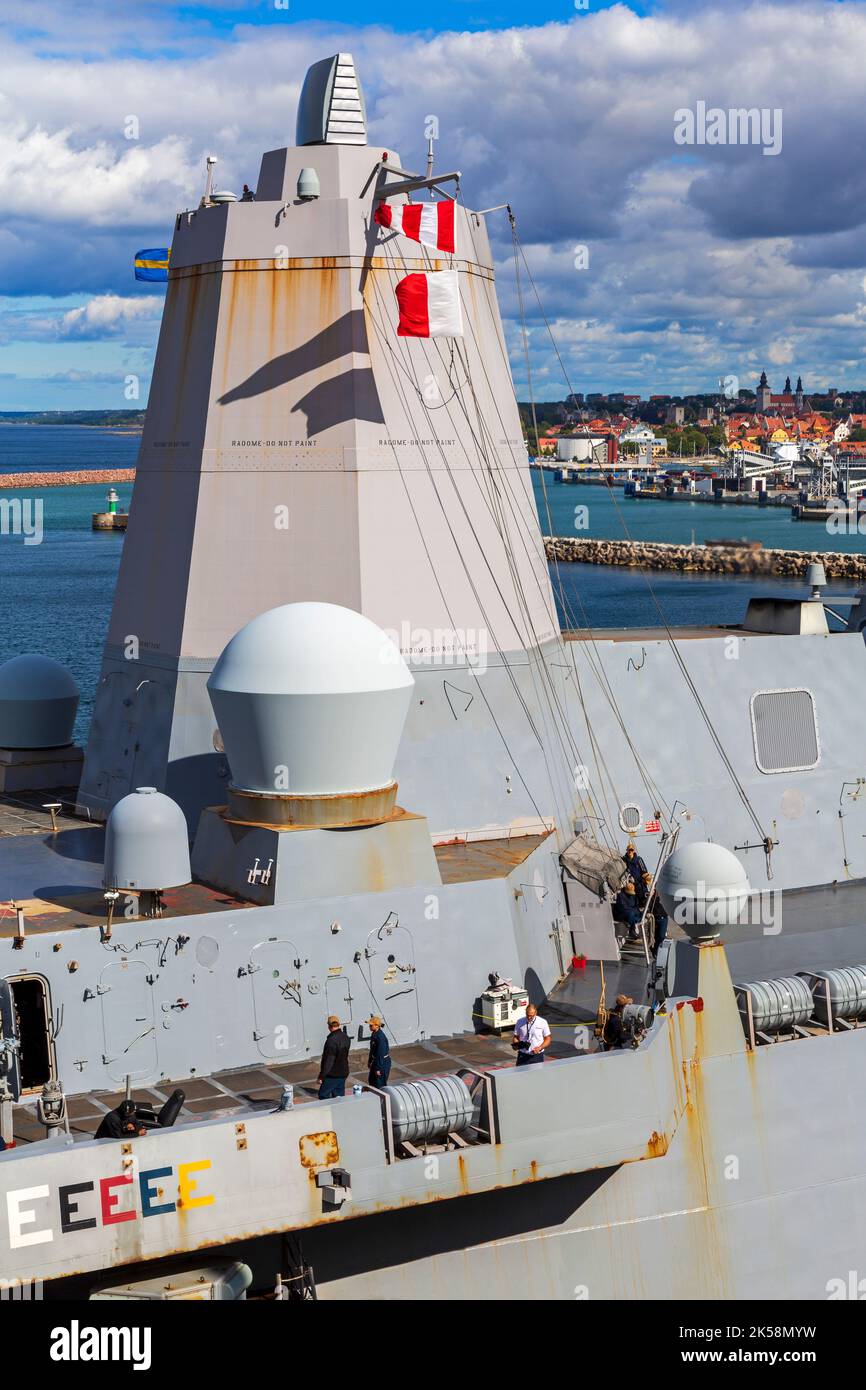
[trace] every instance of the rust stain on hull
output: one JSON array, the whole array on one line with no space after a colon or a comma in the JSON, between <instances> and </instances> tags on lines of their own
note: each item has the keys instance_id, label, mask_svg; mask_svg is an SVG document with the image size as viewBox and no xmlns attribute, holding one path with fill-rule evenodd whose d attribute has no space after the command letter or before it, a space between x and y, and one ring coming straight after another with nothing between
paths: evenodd
<instances>
[{"instance_id":1,"label":"rust stain on hull","mask_svg":"<svg viewBox=\"0 0 866 1390\"><path fill-rule=\"evenodd\" d=\"M645 1156L650 1158L663 1156L667 1153L669 1145L668 1139L666 1135L653 1131L648 1143Z\"/></svg>"},{"instance_id":2,"label":"rust stain on hull","mask_svg":"<svg viewBox=\"0 0 866 1390\"><path fill-rule=\"evenodd\" d=\"M337 1137L335 1131L322 1131L302 1135L299 1141L300 1164L309 1170L310 1180L315 1182L316 1171L339 1164L340 1152Z\"/></svg>"}]
</instances>

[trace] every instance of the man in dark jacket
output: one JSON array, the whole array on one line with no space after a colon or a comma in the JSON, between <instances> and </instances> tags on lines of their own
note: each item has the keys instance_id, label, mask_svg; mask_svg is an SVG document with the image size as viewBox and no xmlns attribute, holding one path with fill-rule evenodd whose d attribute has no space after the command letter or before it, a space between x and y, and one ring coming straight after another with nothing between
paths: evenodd
<instances>
[{"instance_id":1,"label":"man in dark jacket","mask_svg":"<svg viewBox=\"0 0 866 1390\"><path fill-rule=\"evenodd\" d=\"M637 853L634 845L630 842L623 857L628 872L634 884L638 907L642 910L648 896L647 880L649 876L645 861Z\"/></svg>"},{"instance_id":2,"label":"man in dark jacket","mask_svg":"<svg viewBox=\"0 0 866 1390\"><path fill-rule=\"evenodd\" d=\"M370 1039L368 1084L379 1089L387 1085L391 1066L391 1060L388 1040L383 1030L381 1017L373 1016L368 1021L371 1031Z\"/></svg>"},{"instance_id":3,"label":"man in dark jacket","mask_svg":"<svg viewBox=\"0 0 866 1390\"><path fill-rule=\"evenodd\" d=\"M633 998L620 993L616 998L614 1009L607 1015L603 1035L606 1050L620 1049L624 1046L625 1038L625 1032L623 1024L623 1012L626 1006L633 1003Z\"/></svg>"},{"instance_id":4,"label":"man in dark jacket","mask_svg":"<svg viewBox=\"0 0 866 1390\"><path fill-rule=\"evenodd\" d=\"M135 1102L126 1098L116 1108L105 1115L96 1131L95 1138L100 1139L106 1138L119 1139L146 1135L146 1128L137 1119Z\"/></svg>"},{"instance_id":5,"label":"man in dark jacket","mask_svg":"<svg viewBox=\"0 0 866 1390\"><path fill-rule=\"evenodd\" d=\"M637 940L639 936L638 927L642 916L637 904L634 882L629 877L618 893L613 905L612 913L614 920L627 925L629 940Z\"/></svg>"},{"instance_id":6,"label":"man in dark jacket","mask_svg":"<svg viewBox=\"0 0 866 1390\"><path fill-rule=\"evenodd\" d=\"M324 1045L320 1067L318 1098L322 1100L343 1097L345 1093L345 1082L349 1072L349 1064L348 1060L350 1044L349 1039L337 1016L329 1016L327 1021L329 1031Z\"/></svg>"},{"instance_id":7,"label":"man in dark jacket","mask_svg":"<svg viewBox=\"0 0 866 1390\"><path fill-rule=\"evenodd\" d=\"M655 957L661 945L667 935L669 920L668 916L654 887L650 887L648 914L652 916L655 926L654 938L652 950Z\"/></svg>"}]
</instances>

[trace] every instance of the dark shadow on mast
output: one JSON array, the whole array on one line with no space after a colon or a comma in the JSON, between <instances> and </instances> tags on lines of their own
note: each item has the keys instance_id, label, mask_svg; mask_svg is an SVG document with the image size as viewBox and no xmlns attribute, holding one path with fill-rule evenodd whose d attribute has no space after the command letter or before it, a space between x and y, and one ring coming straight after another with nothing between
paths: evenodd
<instances>
[{"instance_id":1,"label":"dark shadow on mast","mask_svg":"<svg viewBox=\"0 0 866 1390\"><path fill-rule=\"evenodd\" d=\"M311 438L323 429L355 419L384 424L384 418L372 368L357 369L353 368L314 387L292 407L292 413L301 412L307 417L307 437Z\"/></svg>"},{"instance_id":2,"label":"dark shadow on mast","mask_svg":"<svg viewBox=\"0 0 866 1390\"><path fill-rule=\"evenodd\" d=\"M240 400L253 398L285 385L300 377L350 353L370 355L363 310L351 310L298 347L267 362L244 381L219 398L219 404L227 405ZM381 419L379 415L369 418Z\"/></svg>"}]
</instances>

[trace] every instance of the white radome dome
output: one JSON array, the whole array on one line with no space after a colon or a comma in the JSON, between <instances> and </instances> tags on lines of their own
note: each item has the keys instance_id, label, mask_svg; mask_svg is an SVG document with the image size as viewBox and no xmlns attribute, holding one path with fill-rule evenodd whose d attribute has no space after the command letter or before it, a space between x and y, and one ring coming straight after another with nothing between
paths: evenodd
<instances>
[{"instance_id":1,"label":"white radome dome","mask_svg":"<svg viewBox=\"0 0 866 1390\"><path fill-rule=\"evenodd\" d=\"M659 875L657 887L662 903L674 922L690 936L700 940L717 934L722 927L736 925L751 891L746 871L735 855L723 846L707 841L699 841L684 846L673 853L665 863Z\"/></svg>"},{"instance_id":2,"label":"white radome dome","mask_svg":"<svg viewBox=\"0 0 866 1390\"><path fill-rule=\"evenodd\" d=\"M215 666L207 685L236 788L261 793L318 796L365 791L389 785L415 681L393 641L371 620L352 610L328 603L304 602L274 608L252 619L230 640Z\"/></svg>"},{"instance_id":3,"label":"white radome dome","mask_svg":"<svg viewBox=\"0 0 866 1390\"><path fill-rule=\"evenodd\" d=\"M120 799L109 813L106 829L103 883L106 888L155 891L187 884L191 879L187 824L182 809L171 798L152 787L141 787Z\"/></svg>"}]
</instances>

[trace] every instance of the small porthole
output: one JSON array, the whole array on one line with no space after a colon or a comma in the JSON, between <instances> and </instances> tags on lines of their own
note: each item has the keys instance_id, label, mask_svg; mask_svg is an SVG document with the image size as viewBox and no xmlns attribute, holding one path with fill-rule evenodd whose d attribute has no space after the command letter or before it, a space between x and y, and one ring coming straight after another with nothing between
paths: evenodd
<instances>
[{"instance_id":1,"label":"small porthole","mask_svg":"<svg viewBox=\"0 0 866 1390\"><path fill-rule=\"evenodd\" d=\"M619 821L621 829L628 834L632 834L640 829L642 822L642 817L641 808L635 803L626 803L620 808Z\"/></svg>"}]
</instances>

